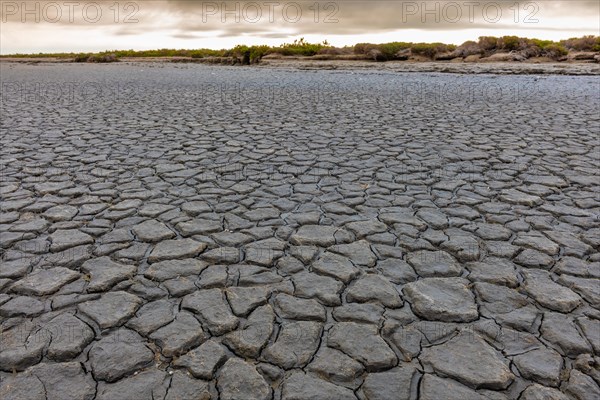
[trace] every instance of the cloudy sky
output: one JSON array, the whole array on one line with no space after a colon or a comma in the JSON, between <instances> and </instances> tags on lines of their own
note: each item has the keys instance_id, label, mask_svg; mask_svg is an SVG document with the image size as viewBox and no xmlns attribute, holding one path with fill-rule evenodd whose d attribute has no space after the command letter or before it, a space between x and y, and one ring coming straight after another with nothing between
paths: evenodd
<instances>
[{"instance_id":1,"label":"cloudy sky","mask_svg":"<svg viewBox=\"0 0 600 400\"><path fill-rule=\"evenodd\" d=\"M7 1L1 0L0 52L4 54L19 53L77 51L98 51L115 49L202 48L220 49L242 44L262 44L277 45L302 37L312 42L327 40L333 45L340 46L364 42L378 43L396 41L461 43L485 35L497 36L512 35L556 40L585 35L600 35L600 2L583 0L555 0L521 1L515 0L401 1L391 0L289 1L283 0L233 1L160 0L152 1Z\"/></svg>"}]
</instances>

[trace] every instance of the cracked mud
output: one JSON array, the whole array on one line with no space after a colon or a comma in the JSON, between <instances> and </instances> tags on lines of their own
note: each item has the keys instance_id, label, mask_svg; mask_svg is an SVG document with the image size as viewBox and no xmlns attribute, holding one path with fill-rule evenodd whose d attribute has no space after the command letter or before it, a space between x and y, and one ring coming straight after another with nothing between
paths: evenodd
<instances>
[{"instance_id":1,"label":"cracked mud","mask_svg":"<svg viewBox=\"0 0 600 400\"><path fill-rule=\"evenodd\" d=\"M2 80L12 92L2 94L2 139L0 313L0 399L224 399L432 400L447 399L600 399L600 238L598 81L590 77L478 76L366 71L295 71L224 67L132 64L106 65L2 65ZM75 93L63 90L75 83Z\"/></svg>"}]
</instances>

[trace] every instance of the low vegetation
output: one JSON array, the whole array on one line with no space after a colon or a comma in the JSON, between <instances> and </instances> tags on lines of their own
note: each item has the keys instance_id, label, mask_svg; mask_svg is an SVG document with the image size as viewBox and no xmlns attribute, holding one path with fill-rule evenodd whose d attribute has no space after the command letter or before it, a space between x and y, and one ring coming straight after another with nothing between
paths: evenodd
<instances>
[{"instance_id":1,"label":"low vegetation","mask_svg":"<svg viewBox=\"0 0 600 400\"><path fill-rule=\"evenodd\" d=\"M0 56L6 58L53 58L70 59L76 62L90 62L103 63L116 62L124 58L144 58L167 57L177 59L212 59L239 64L257 64L264 56L279 57L313 57L319 59L334 59L338 58L367 59L378 61L407 60L448 60L467 57L484 58L500 54L504 55L509 54L513 60L520 61L535 57L543 57L555 60L565 60L570 53L587 53L600 52L600 36L587 36L559 41L532 39L513 36L492 37L484 36L475 41L468 41L458 46L450 44L436 43L393 42L380 44L360 43L353 46L333 47L326 41L319 43L309 43L302 38L293 42L275 46L260 45L256 46L239 45L231 49L214 50L210 49L190 49L126 50L118 50L95 53L58 53L16 54ZM595 59L591 54L578 54L574 59Z\"/></svg>"}]
</instances>

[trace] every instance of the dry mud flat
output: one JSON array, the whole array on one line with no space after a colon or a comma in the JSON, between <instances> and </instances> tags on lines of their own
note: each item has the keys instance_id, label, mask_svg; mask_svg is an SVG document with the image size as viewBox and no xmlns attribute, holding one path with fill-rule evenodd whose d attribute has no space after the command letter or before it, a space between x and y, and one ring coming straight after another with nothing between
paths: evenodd
<instances>
[{"instance_id":1,"label":"dry mud flat","mask_svg":"<svg viewBox=\"0 0 600 400\"><path fill-rule=\"evenodd\" d=\"M598 80L593 77L469 75L375 71L309 71L215 66L123 63L110 65L2 65L1 185L0 352L0 399L522 399L597 399L600 394L600 242L598 166Z\"/></svg>"},{"instance_id":2,"label":"dry mud flat","mask_svg":"<svg viewBox=\"0 0 600 400\"><path fill-rule=\"evenodd\" d=\"M570 75L574 76L589 75L600 75L600 63L585 61L553 62L546 61L542 62L529 61L521 62L494 62L490 61L470 62L459 62L439 61L433 62L421 61L417 62L407 61L376 62L364 60L316 60L309 57L285 57L281 58L264 58L256 67L271 69L304 70L363 70L397 72L413 72L428 73L432 72L462 74L530 75ZM121 63L135 64L137 65L145 63L160 64L176 63L183 64L227 64L232 61L213 59L196 59L185 57L151 57L137 58L125 57L120 59ZM73 59L47 58L0 58L0 63L7 64L28 64L39 65L59 63L64 64L72 63Z\"/></svg>"},{"instance_id":3,"label":"dry mud flat","mask_svg":"<svg viewBox=\"0 0 600 400\"><path fill-rule=\"evenodd\" d=\"M380 70L394 72L420 72L427 73L432 72L466 74L491 74L514 75L600 75L600 64L596 63L570 62L546 62L542 63L526 62L439 62L391 62L377 63L369 61L344 61L340 60L332 61L306 60L266 59L260 62L260 67L308 70Z\"/></svg>"}]
</instances>

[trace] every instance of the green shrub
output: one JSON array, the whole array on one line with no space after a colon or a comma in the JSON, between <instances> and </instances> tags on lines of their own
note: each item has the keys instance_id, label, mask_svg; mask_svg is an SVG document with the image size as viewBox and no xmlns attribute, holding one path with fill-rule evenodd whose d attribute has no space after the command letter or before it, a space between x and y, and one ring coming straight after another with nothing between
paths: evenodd
<instances>
[{"instance_id":1,"label":"green shrub","mask_svg":"<svg viewBox=\"0 0 600 400\"><path fill-rule=\"evenodd\" d=\"M312 56L318 54L320 50L326 47L330 47L326 40L322 43L314 44L306 42L303 37L298 40L296 40L292 43L286 43L278 47L272 48L270 52L274 52L289 56Z\"/></svg>"},{"instance_id":2,"label":"green shrub","mask_svg":"<svg viewBox=\"0 0 600 400\"><path fill-rule=\"evenodd\" d=\"M359 43L354 46L354 54L361 55L367 55L370 51L378 48L378 45L369 43Z\"/></svg>"},{"instance_id":3,"label":"green shrub","mask_svg":"<svg viewBox=\"0 0 600 400\"><path fill-rule=\"evenodd\" d=\"M378 46L378 48L381 52L384 57L388 60L394 60L399 52L403 50L410 49L412 44L404 42L392 42L390 43L385 43Z\"/></svg>"},{"instance_id":4,"label":"green shrub","mask_svg":"<svg viewBox=\"0 0 600 400\"><path fill-rule=\"evenodd\" d=\"M498 46L498 38L489 36L481 36L483 37L479 37L478 42L479 47L484 51L490 51L496 49Z\"/></svg>"},{"instance_id":5,"label":"green shrub","mask_svg":"<svg viewBox=\"0 0 600 400\"><path fill-rule=\"evenodd\" d=\"M104 54L95 54L90 56L87 60L87 62L101 63L107 63L118 62L119 60L115 54L113 53L110 54L108 53Z\"/></svg>"},{"instance_id":6,"label":"green shrub","mask_svg":"<svg viewBox=\"0 0 600 400\"><path fill-rule=\"evenodd\" d=\"M530 42L542 50L551 45L555 44L557 43L551 40L550 40L530 39Z\"/></svg>"},{"instance_id":7,"label":"green shrub","mask_svg":"<svg viewBox=\"0 0 600 400\"><path fill-rule=\"evenodd\" d=\"M266 45L262 45L258 46L254 46L250 47L250 61L253 63L259 62L261 58L265 55L269 53L270 49L270 47Z\"/></svg>"},{"instance_id":8,"label":"green shrub","mask_svg":"<svg viewBox=\"0 0 600 400\"><path fill-rule=\"evenodd\" d=\"M394 42L379 44L359 43L351 47L335 48L325 41L321 43L310 43L301 38L293 42L274 47L266 46L252 46L240 45L230 49L215 50L209 49L196 49L190 50L180 49L128 50L117 50L94 53L47 53L2 55L3 58L11 57L20 58L34 57L39 58L69 58L76 62L114 62L124 57L189 57L198 59L209 57L232 57L245 64L259 62L264 55L277 53L286 56L343 55L355 54L369 57L378 61L405 59L411 54L425 56L434 60L438 54L455 52L452 55L463 57L474 54L490 55L497 51L517 51L526 58L541 55L557 59L566 55L570 51L600 51L600 37L589 35L579 38L572 38L558 42L547 40L520 38L516 36L504 36L500 38L485 36L479 37L478 42L468 41L458 47L441 43L424 43Z\"/></svg>"},{"instance_id":9,"label":"green shrub","mask_svg":"<svg viewBox=\"0 0 600 400\"><path fill-rule=\"evenodd\" d=\"M497 42L497 47L503 50L511 51L516 50L518 50L520 46L520 38L516 36L504 36L500 38L499 38Z\"/></svg>"},{"instance_id":10,"label":"green shrub","mask_svg":"<svg viewBox=\"0 0 600 400\"><path fill-rule=\"evenodd\" d=\"M416 43L411 46L411 50L413 54L415 54L431 58L432 60L438 54L455 50L456 46L452 45L448 45L441 43Z\"/></svg>"},{"instance_id":11,"label":"green shrub","mask_svg":"<svg viewBox=\"0 0 600 400\"><path fill-rule=\"evenodd\" d=\"M271 47L264 45L258 46L254 46L238 45L230 50L223 51L220 56L234 57L238 59L242 64L248 64L255 63L259 62L262 57L269 53Z\"/></svg>"},{"instance_id":12,"label":"green shrub","mask_svg":"<svg viewBox=\"0 0 600 400\"><path fill-rule=\"evenodd\" d=\"M87 62L90 57L90 55L89 54L85 54L81 53L83 54L78 54L75 56L73 61L77 63Z\"/></svg>"},{"instance_id":13,"label":"green shrub","mask_svg":"<svg viewBox=\"0 0 600 400\"><path fill-rule=\"evenodd\" d=\"M545 56L553 59L557 59L567 55L568 54L568 50L564 47L564 45L557 43L552 43L547 45L543 48L542 53Z\"/></svg>"},{"instance_id":14,"label":"green shrub","mask_svg":"<svg viewBox=\"0 0 600 400\"><path fill-rule=\"evenodd\" d=\"M559 42L569 50L580 51L600 51L600 36L587 35L580 38L572 38Z\"/></svg>"},{"instance_id":15,"label":"green shrub","mask_svg":"<svg viewBox=\"0 0 600 400\"><path fill-rule=\"evenodd\" d=\"M321 49L318 53L318 55L348 55L353 54L353 47L350 47L346 46L342 48L336 47L326 47Z\"/></svg>"},{"instance_id":16,"label":"green shrub","mask_svg":"<svg viewBox=\"0 0 600 400\"><path fill-rule=\"evenodd\" d=\"M482 50L478 43L474 41L467 41L457 47L456 52L456 56L461 57L466 57L472 55L481 54Z\"/></svg>"}]
</instances>

